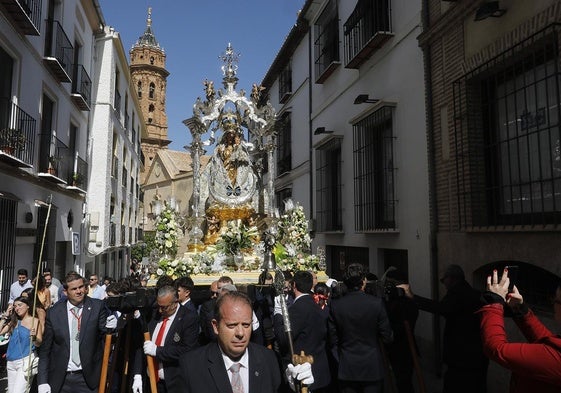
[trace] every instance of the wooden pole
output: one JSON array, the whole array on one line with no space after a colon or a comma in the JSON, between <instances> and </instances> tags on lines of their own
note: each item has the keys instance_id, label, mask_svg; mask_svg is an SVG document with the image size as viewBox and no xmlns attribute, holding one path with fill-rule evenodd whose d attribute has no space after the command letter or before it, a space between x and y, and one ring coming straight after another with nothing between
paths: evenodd
<instances>
[{"instance_id":1,"label":"wooden pole","mask_svg":"<svg viewBox=\"0 0 561 393\"><path fill-rule=\"evenodd\" d=\"M99 389L98 393L105 393L106 389L107 375L107 370L109 361L109 357L111 352L111 348L112 334L106 334L102 363L100 379L99 385Z\"/></svg>"},{"instance_id":2,"label":"wooden pole","mask_svg":"<svg viewBox=\"0 0 561 393\"><path fill-rule=\"evenodd\" d=\"M146 355L147 359L148 368L148 372L150 381L151 393L157 393L156 375L155 366L156 361L155 358L149 355ZM148 331L144 332L144 337L145 341L150 341L150 334Z\"/></svg>"},{"instance_id":3,"label":"wooden pole","mask_svg":"<svg viewBox=\"0 0 561 393\"><path fill-rule=\"evenodd\" d=\"M420 393L426 393L426 388L421 368L419 362L418 358L415 344L411 328L408 321L404 320L404 325L412 358L414 366L415 372L419 385Z\"/></svg>"}]
</instances>

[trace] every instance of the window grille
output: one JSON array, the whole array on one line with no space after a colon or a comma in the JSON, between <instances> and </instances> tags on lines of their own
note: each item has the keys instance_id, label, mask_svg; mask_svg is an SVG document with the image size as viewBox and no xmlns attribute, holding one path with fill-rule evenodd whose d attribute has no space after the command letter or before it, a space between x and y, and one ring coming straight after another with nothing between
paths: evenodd
<instances>
[{"instance_id":1,"label":"window grille","mask_svg":"<svg viewBox=\"0 0 561 393\"><path fill-rule=\"evenodd\" d=\"M279 102L282 103L286 102L286 101L292 92L292 74L291 63L289 62L280 74L279 77Z\"/></svg>"},{"instance_id":2,"label":"window grille","mask_svg":"<svg viewBox=\"0 0 561 393\"><path fill-rule=\"evenodd\" d=\"M392 119L393 107L385 106L370 115L353 126L354 191L354 203L355 231L366 231L397 230L396 213L397 200L395 194L395 172L393 150L394 140L392 126Z\"/></svg>"},{"instance_id":3,"label":"window grille","mask_svg":"<svg viewBox=\"0 0 561 393\"><path fill-rule=\"evenodd\" d=\"M477 69L465 75L454 83L454 124L456 157L458 226L463 227L558 225L561 220L561 162L559 121L560 117L560 87L558 37L560 25L552 25L502 53Z\"/></svg>"},{"instance_id":4,"label":"window grille","mask_svg":"<svg viewBox=\"0 0 561 393\"><path fill-rule=\"evenodd\" d=\"M342 169L341 138L335 138L330 141L316 150L316 210L317 232L334 231L340 231L343 229L342 220Z\"/></svg>"},{"instance_id":5,"label":"window grille","mask_svg":"<svg viewBox=\"0 0 561 393\"><path fill-rule=\"evenodd\" d=\"M286 112L281 118L277 141L277 172L279 176L291 170L291 163L292 159L291 154L291 112Z\"/></svg>"},{"instance_id":6,"label":"window grille","mask_svg":"<svg viewBox=\"0 0 561 393\"><path fill-rule=\"evenodd\" d=\"M345 62L347 68L358 68L363 62L367 60L373 51L380 47L393 35L391 23L391 0L359 0L354 10L344 24L343 30L344 34Z\"/></svg>"},{"instance_id":7,"label":"window grille","mask_svg":"<svg viewBox=\"0 0 561 393\"><path fill-rule=\"evenodd\" d=\"M337 1L331 0L328 4L316 23L314 29L315 34L314 49L314 56L315 72L317 83L320 83L322 75L326 74L332 63L340 61L339 48L339 38Z\"/></svg>"}]
</instances>

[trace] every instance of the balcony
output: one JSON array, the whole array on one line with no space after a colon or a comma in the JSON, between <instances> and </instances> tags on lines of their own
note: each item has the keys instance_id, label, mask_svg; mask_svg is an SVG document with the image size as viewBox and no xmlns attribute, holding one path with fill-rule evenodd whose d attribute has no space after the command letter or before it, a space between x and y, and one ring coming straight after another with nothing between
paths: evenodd
<instances>
[{"instance_id":1,"label":"balcony","mask_svg":"<svg viewBox=\"0 0 561 393\"><path fill-rule=\"evenodd\" d=\"M40 23L42 4L42 0L0 0L0 2L6 11L7 17L16 28L20 32L25 35L31 35L36 36L40 35Z\"/></svg>"},{"instance_id":2,"label":"balcony","mask_svg":"<svg viewBox=\"0 0 561 393\"><path fill-rule=\"evenodd\" d=\"M53 133L40 134L40 155L38 176L52 182L64 185L67 185L67 180L71 174L70 170L72 162L72 157L69 153L68 147L56 137L56 132L51 132Z\"/></svg>"},{"instance_id":3,"label":"balcony","mask_svg":"<svg viewBox=\"0 0 561 393\"><path fill-rule=\"evenodd\" d=\"M91 99L91 91L92 83L90 78L83 65L78 64L75 70L72 86L72 91L71 96L74 103L80 110L85 111L90 111Z\"/></svg>"},{"instance_id":4,"label":"balcony","mask_svg":"<svg viewBox=\"0 0 561 393\"><path fill-rule=\"evenodd\" d=\"M59 22L54 20L47 20L47 28L45 46L45 55L43 59L44 63L56 79L60 82L67 83L71 83L71 70L73 53L74 49L64 30Z\"/></svg>"},{"instance_id":5,"label":"balcony","mask_svg":"<svg viewBox=\"0 0 561 393\"><path fill-rule=\"evenodd\" d=\"M36 120L8 99L0 99L0 160L16 167L24 167L29 168L33 167L34 148L36 131Z\"/></svg>"},{"instance_id":6,"label":"balcony","mask_svg":"<svg viewBox=\"0 0 561 393\"><path fill-rule=\"evenodd\" d=\"M391 0L377 0L373 1L359 1L354 11L347 20L344 25L345 68L357 69L366 61L370 58L372 54L394 35L392 31L391 22Z\"/></svg>"},{"instance_id":7,"label":"balcony","mask_svg":"<svg viewBox=\"0 0 561 393\"><path fill-rule=\"evenodd\" d=\"M88 163L77 155L79 154L76 152L74 160L74 170L71 172L69 172L69 176L67 179L67 183L70 184L66 188L77 192L81 194L85 194L87 189L88 181Z\"/></svg>"},{"instance_id":8,"label":"balcony","mask_svg":"<svg viewBox=\"0 0 561 393\"><path fill-rule=\"evenodd\" d=\"M116 224L112 223L110 223L109 240L109 246L115 246L116 244Z\"/></svg>"},{"instance_id":9,"label":"balcony","mask_svg":"<svg viewBox=\"0 0 561 393\"><path fill-rule=\"evenodd\" d=\"M119 119L120 122L120 118L121 100L121 94L117 91L115 92L114 103L114 109L117 114L117 116Z\"/></svg>"}]
</instances>

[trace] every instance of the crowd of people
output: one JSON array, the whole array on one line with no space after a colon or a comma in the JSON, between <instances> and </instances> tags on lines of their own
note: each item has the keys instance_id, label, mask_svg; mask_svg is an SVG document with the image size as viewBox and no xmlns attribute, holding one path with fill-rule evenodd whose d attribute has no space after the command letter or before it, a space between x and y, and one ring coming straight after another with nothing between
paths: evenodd
<instances>
[{"instance_id":1,"label":"crowd of people","mask_svg":"<svg viewBox=\"0 0 561 393\"><path fill-rule=\"evenodd\" d=\"M134 274L116 281L90 273L87 280L76 272L69 272L61 283L46 268L41 275L30 280L25 269L18 270L18 280L12 284L7 310L0 319L0 345L6 345L8 393L98 392L199 392L266 393L270 392L363 393L425 391L414 332L420 309L443 316L446 322L443 337L443 361L446 365L442 393L486 393L489 358L512 371L511 392L558 392L561 388L561 338L548 330L528 308L517 288L509 289L508 271L489 274L486 293L479 293L467 283L462 268L456 265L448 266L441 280L447 291L441 300L432 300L414 294L405 274L391 268L380 281L360 264L349 264L340 283L333 279L318 283L316 273L308 271L285 272L283 289L273 286L273 273L264 270L257 284L238 288L230 277L222 276L205 290L196 288L191 277L160 277L154 287L146 287L146 281ZM509 343L504 328L505 309L512 316L526 337L527 343ZM561 323L561 285L555 292L554 318Z\"/></svg>"}]
</instances>

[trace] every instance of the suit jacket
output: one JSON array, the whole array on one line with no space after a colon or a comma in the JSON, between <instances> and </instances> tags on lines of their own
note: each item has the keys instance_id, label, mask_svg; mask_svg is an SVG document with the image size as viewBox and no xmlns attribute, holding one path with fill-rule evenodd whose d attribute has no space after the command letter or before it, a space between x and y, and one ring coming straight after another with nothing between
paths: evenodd
<instances>
[{"instance_id":1,"label":"suit jacket","mask_svg":"<svg viewBox=\"0 0 561 393\"><path fill-rule=\"evenodd\" d=\"M181 389L176 392L193 393L233 393L228 374L226 370L221 351L217 343L211 343L194 351L182 355L180 359L180 367ZM249 343L248 349L249 363L249 393L275 393L280 392L281 377L278 362L273 351L257 344Z\"/></svg>"},{"instance_id":2,"label":"suit jacket","mask_svg":"<svg viewBox=\"0 0 561 393\"><path fill-rule=\"evenodd\" d=\"M306 355L313 355L312 371L315 381L310 387L312 391L329 385L331 379L327 355L327 318L320 308L309 295L298 297L288 310L290 319L292 334L294 353L299 355L303 350ZM290 359L288 339L284 329L284 325L282 315L278 314L275 317L275 333L286 363L292 363L292 359Z\"/></svg>"},{"instance_id":3,"label":"suit jacket","mask_svg":"<svg viewBox=\"0 0 561 393\"><path fill-rule=\"evenodd\" d=\"M488 360L483 351L480 330L480 318L476 311L481 307L482 303L480 299L482 293L471 287L467 281L463 280L450 287L444 297L439 301L434 300L415 295L414 300L418 306L422 310L441 315L446 319L443 334L443 362L449 366L464 369L487 368Z\"/></svg>"},{"instance_id":4,"label":"suit jacket","mask_svg":"<svg viewBox=\"0 0 561 393\"><path fill-rule=\"evenodd\" d=\"M63 385L70 356L70 334L68 321L67 300L59 302L49 309L47 313L43 342L39 349L39 363L37 380L39 384L49 383L53 393L59 392ZM103 351L103 338L106 332L105 326L108 314L104 302L98 299L92 299L86 296L83 303L83 307L81 316L79 350L84 379L88 386L92 389L98 388L101 370Z\"/></svg>"},{"instance_id":5,"label":"suit jacket","mask_svg":"<svg viewBox=\"0 0 561 393\"><path fill-rule=\"evenodd\" d=\"M390 343L394 338L382 299L365 293L361 291L351 291L341 298L332 301L330 306L329 327L330 343L335 346L339 363L338 374L339 379L351 381L378 381L384 378L383 360L379 345L379 336L383 343Z\"/></svg>"},{"instance_id":6,"label":"suit jacket","mask_svg":"<svg viewBox=\"0 0 561 393\"><path fill-rule=\"evenodd\" d=\"M197 314L184 307L179 305L176 315L168 331L163 345L157 347L155 360L162 363L164 370L164 374L167 390L171 392L180 387L173 387L173 382L178 380L177 374L178 370L178 362L180 355L197 347L198 343L199 324ZM134 365L133 369L135 374L141 374L145 366L145 362L146 356L143 351L142 346L136 352ZM148 323L148 330L153 341L155 341L153 336L157 323L161 321L161 316L159 316Z\"/></svg>"}]
</instances>

